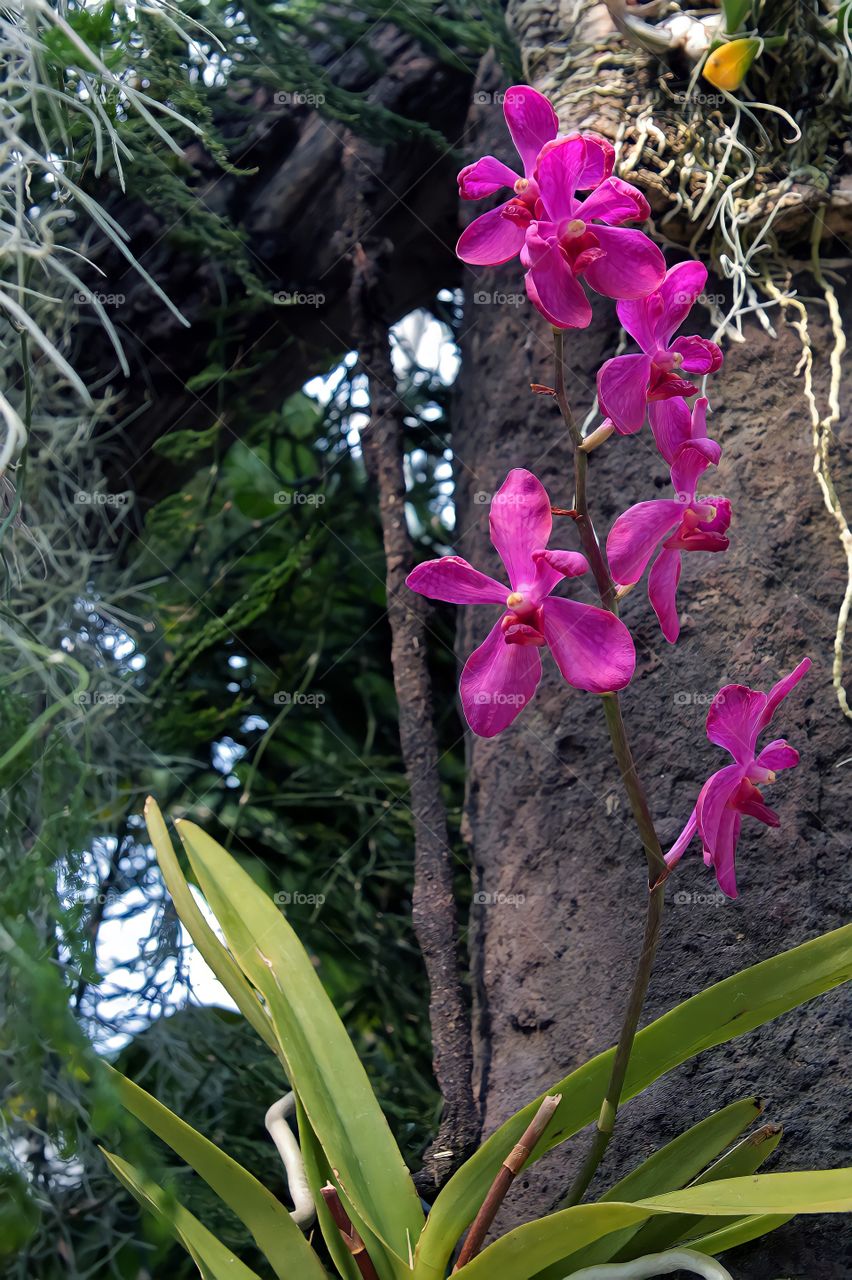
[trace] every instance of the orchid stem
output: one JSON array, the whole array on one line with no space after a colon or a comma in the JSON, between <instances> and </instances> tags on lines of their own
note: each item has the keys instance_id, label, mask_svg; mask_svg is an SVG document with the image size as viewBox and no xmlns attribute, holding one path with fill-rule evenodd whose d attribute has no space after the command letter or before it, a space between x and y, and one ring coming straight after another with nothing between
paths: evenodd
<instances>
[{"instance_id":1,"label":"orchid stem","mask_svg":"<svg viewBox=\"0 0 852 1280\"><path fill-rule=\"evenodd\" d=\"M566 1208L580 1202L596 1172L612 1137L633 1045L644 1005L659 939L664 902L666 866L646 795L635 765L617 693L613 692L601 698L614 754L642 842L648 868L648 904L642 947L615 1052L611 1073L589 1150L570 1188L565 1203ZM581 449L582 439L567 396L564 354L564 331L554 328L555 384L556 398L573 445L574 459L576 521L583 549L591 566L603 607L616 615L618 610L616 592L589 513L587 493L588 454Z\"/></svg>"},{"instance_id":2,"label":"orchid stem","mask_svg":"<svg viewBox=\"0 0 852 1280\"><path fill-rule=\"evenodd\" d=\"M576 522L583 549L589 561L603 605L615 613L615 590L589 514L587 495L588 456L581 448L583 438L574 418L566 390L566 373L564 357L564 331L554 328L555 382L556 399L572 442L574 455Z\"/></svg>"}]
</instances>

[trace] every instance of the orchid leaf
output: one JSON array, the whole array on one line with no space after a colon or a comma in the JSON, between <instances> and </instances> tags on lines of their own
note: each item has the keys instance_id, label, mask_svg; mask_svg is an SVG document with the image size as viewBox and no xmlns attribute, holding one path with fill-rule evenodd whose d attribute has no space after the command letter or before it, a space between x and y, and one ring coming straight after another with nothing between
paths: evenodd
<instances>
[{"instance_id":1,"label":"orchid leaf","mask_svg":"<svg viewBox=\"0 0 852 1280\"><path fill-rule=\"evenodd\" d=\"M143 1177L132 1165L101 1148L108 1165L117 1178L142 1206L152 1212L156 1218L169 1228L194 1260L204 1280L260 1280L257 1274L243 1263L196 1218L162 1189Z\"/></svg>"},{"instance_id":2,"label":"orchid leaf","mask_svg":"<svg viewBox=\"0 0 852 1280\"><path fill-rule=\"evenodd\" d=\"M149 835L155 850L162 875L178 915L202 957L253 1028L274 1053L278 1054L278 1045L270 1022L255 993L232 956L219 940L205 919L184 876L170 839L163 816L155 800L148 796L144 812Z\"/></svg>"},{"instance_id":3,"label":"orchid leaf","mask_svg":"<svg viewBox=\"0 0 852 1280\"><path fill-rule=\"evenodd\" d=\"M409 1273L408 1259L423 1227L423 1216L416 1190L362 1064L305 950L280 910L233 857L195 825L181 820L177 825L194 873L238 963L265 1000L288 1076L337 1181L358 1218L380 1243L372 1259L383 1280Z\"/></svg>"},{"instance_id":4,"label":"orchid leaf","mask_svg":"<svg viewBox=\"0 0 852 1280\"><path fill-rule=\"evenodd\" d=\"M121 1102L132 1114L192 1167L245 1225L280 1280L290 1280L297 1274L305 1280L324 1280L326 1273L314 1252L284 1206L250 1173L213 1143L181 1119L143 1089L110 1067L106 1067Z\"/></svg>"},{"instance_id":5,"label":"orchid leaf","mask_svg":"<svg viewBox=\"0 0 852 1280\"><path fill-rule=\"evenodd\" d=\"M722 1227L699 1238L690 1240L689 1247L697 1252L715 1256L740 1245L758 1239L790 1221L795 1214L767 1214L740 1218L735 1224Z\"/></svg>"},{"instance_id":6,"label":"orchid leaf","mask_svg":"<svg viewBox=\"0 0 852 1280\"><path fill-rule=\"evenodd\" d=\"M752 6L752 0L722 0L722 8L724 19L724 26L726 34L733 35L739 30Z\"/></svg>"},{"instance_id":7,"label":"orchid leaf","mask_svg":"<svg viewBox=\"0 0 852 1280\"><path fill-rule=\"evenodd\" d=\"M456 1274L463 1280L531 1280L546 1268L558 1265L579 1248L590 1244L608 1232L619 1230L660 1214L702 1213L720 1216L842 1212L852 1212L852 1168L832 1170L761 1175L723 1180L658 1196L632 1204L615 1202L576 1206L519 1227L497 1240Z\"/></svg>"},{"instance_id":8,"label":"orchid leaf","mask_svg":"<svg viewBox=\"0 0 852 1280\"><path fill-rule=\"evenodd\" d=\"M704 1050L729 1042L852 978L852 925L847 925L740 972L693 996L637 1033L623 1092L625 1103L662 1076ZM540 1104L540 1097L505 1122L451 1178L435 1201L418 1247L417 1280L441 1280L455 1244L476 1214L505 1156L519 1139ZM596 1119L611 1070L614 1049L596 1056L547 1091L563 1095L552 1122L530 1159L536 1159Z\"/></svg>"},{"instance_id":9,"label":"orchid leaf","mask_svg":"<svg viewBox=\"0 0 852 1280\"><path fill-rule=\"evenodd\" d=\"M600 1198L600 1203L611 1201L628 1202L658 1193L683 1187L705 1169L709 1163L729 1146L760 1115L762 1106L759 1099L752 1097L735 1102L706 1118L660 1148ZM561 1280L576 1270L609 1261L617 1256L637 1235L641 1236L652 1223L642 1227L631 1226L612 1233L570 1257L570 1269L563 1263L541 1273L535 1280Z\"/></svg>"},{"instance_id":10,"label":"orchid leaf","mask_svg":"<svg viewBox=\"0 0 852 1280\"><path fill-rule=\"evenodd\" d=\"M321 1189L330 1182L334 1184L333 1173L297 1097L296 1104L300 1145L307 1179L313 1195L317 1211L317 1220L330 1255L343 1280L360 1280L361 1275L354 1258L348 1249L321 1193Z\"/></svg>"},{"instance_id":11,"label":"orchid leaf","mask_svg":"<svg viewBox=\"0 0 852 1280\"><path fill-rule=\"evenodd\" d=\"M710 1182L753 1174L776 1149L783 1134L779 1126L765 1125L744 1139L707 1169L694 1181L693 1186L700 1186ZM666 1249L693 1236L698 1236L736 1223L737 1217L729 1223L716 1222L715 1227L711 1218L696 1218L688 1220L655 1219L645 1225L630 1242L628 1247L619 1251L616 1261L626 1261Z\"/></svg>"}]
</instances>

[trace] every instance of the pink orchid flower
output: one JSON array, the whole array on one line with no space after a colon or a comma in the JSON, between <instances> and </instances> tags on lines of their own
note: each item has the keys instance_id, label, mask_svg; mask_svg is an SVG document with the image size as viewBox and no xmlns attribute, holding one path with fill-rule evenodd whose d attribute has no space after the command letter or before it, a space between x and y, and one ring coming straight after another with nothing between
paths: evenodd
<instances>
[{"instance_id":1,"label":"pink orchid flower","mask_svg":"<svg viewBox=\"0 0 852 1280\"><path fill-rule=\"evenodd\" d=\"M474 220L461 235L456 250L458 257L472 265L499 265L517 256L523 245L527 227L533 219L540 195L535 176L538 157L542 147L558 135L558 122L555 111L545 97L529 86L517 85L506 90L503 105L506 123L522 162L523 174L519 174L494 157L487 155L461 171L458 177L460 197L465 200L480 199L507 187L515 193L508 201Z\"/></svg>"},{"instance_id":2,"label":"pink orchid flower","mask_svg":"<svg viewBox=\"0 0 852 1280\"><path fill-rule=\"evenodd\" d=\"M675 499L651 500L634 505L616 519L607 540L607 553L613 579L622 586L638 582L658 545L662 542L662 548L651 569L648 581L648 595L666 639L673 644L677 639L680 627L676 599L683 552L695 551L724 551L730 543L725 535L731 520L731 508L728 499L704 500L697 496L697 483L709 465L717 464L722 453L719 444L707 438L706 427L707 399L702 397L696 403L691 415L687 414L690 434L674 447L671 462L671 481L678 495Z\"/></svg>"},{"instance_id":3,"label":"pink orchid flower","mask_svg":"<svg viewBox=\"0 0 852 1280\"><path fill-rule=\"evenodd\" d=\"M768 826L779 827L780 821L777 814L765 805L759 786L773 782L777 772L793 767L799 762L799 753L783 739L773 740L756 756L756 740L779 706L810 668L811 660L805 657L790 674L782 679L766 694L743 685L728 685L721 689L712 702L706 724L707 739L728 751L735 761L711 776L701 789L695 808L679 838L664 858L670 869L678 862L696 833L701 837L705 865L714 867L720 889L731 898L737 897L735 858L743 816L751 816Z\"/></svg>"},{"instance_id":4,"label":"pink orchid flower","mask_svg":"<svg viewBox=\"0 0 852 1280\"><path fill-rule=\"evenodd\" d=\"M560 328L584 328L591 320L591 306L579 280L584 279L596 292L615 299L640 299L657 289L665 277L665 261L661 250L640 230L623 226L625 222L646 220L651 209L639 190L611 174L612 158L607 152L600 155L607 164L586 200L577 200L577 190L587 189L596 151L600 152L602 141L589 135L578 135L545 147L539 158L537 173L542 207L527 228L520 261L527 268L526 287L531 301L550 323Z\"/></svg>"},{"instance_id":5,"label":"pink orchid flower","mask_svg":"<svg viewBox=\"0 0 852 1280\"><path fill-rule=\"evenodd\" d=\"M652 406L652 418L665 419L665 410L654 412L653 406L672 397L692 396L695 391L694 385L680 376L681 372L705 375L714 372L722 365L722 353L715 343L697 336L683 336L672 342L672 336L682 324L706 284L707 270L700 262L688 261L668 269L661 286L647 297L619 302L617 311L621 324L642 348L642 353L617 356L605 362L598 373L598 398L601 411L621 434L633 434L643 426L648 406Z\"/></svg>"},{"instance_id":6,"label":"pink orchid flower","mask_svg":"<svg viewBox=\"0 0 852 1280\"><path fill-rule=\"evenodd\" d=\"M523 469L512 469L493 499L490 514L491 539L506 568L509 587L476 569L459 556L448 556L416 566L406 580L411 589L430 598L458 604L499 604L505 609L483 643L469 656L461 675L460 694L465 716L474 733L491 738L510 725L533 696L541 677L540 647L548 646L564 679L575 687L595 693L608 693L628 685L635 667L635 650L629 631L614 613L551 594L560 581L587 572L589 565L580 552L546 549L552 530L551 504L545 488L533 474Z\"/></svg>"}]
</instances>

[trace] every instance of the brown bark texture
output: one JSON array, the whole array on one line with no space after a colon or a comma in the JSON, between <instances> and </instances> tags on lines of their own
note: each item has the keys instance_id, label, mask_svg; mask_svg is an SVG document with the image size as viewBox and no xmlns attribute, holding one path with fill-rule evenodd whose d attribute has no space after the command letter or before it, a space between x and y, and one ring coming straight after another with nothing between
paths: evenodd
<instances>
[{"instance_id":1,"label":"brown bark texture","mask_svg":"<svg viewBox=\"0 0 852 1280\"><path fill-rule=\"evenodd\" d=\"M438 1132L425 1155L417 1183L421 1193L433 1198L445 1181L476 1148L480 1132L479 1115L472 1088L472 1041L468 997L462 981L458 918L454 896L454 862L441 786L439 748L434 725L432 689L428 666L427 604L404 585L415 556L407 524L404 437L405 407L397 391L386 318L380 309L384 259L391 253L388 243L376 246L356 246L351 310L361 365L370 383L370 422L362 437L367 468L378 491L385 557L387 606L392 639L391 657L398 708L400 743L409 785L415 838L412 907L413 925L430 985L429 1011L435 1077L444 1102ZM362 208L360 222L367 226Z\"/></svg>"},{"instance_id":2,"label":"brown bark texture","mask_svg":"<svg viewBox=\"0 0 852 1280\"><path fill-rule=\"evenodd\" d=\"M723 370L712 379L710 433L723 444L724 457L709 483L734 504L731 546L724 555L686 557L679 593L683 632L676 647L665 642L641 585L622 603L621 614L635 637L637 676L622 696L623 713L664 848L679 834L705 778L729 759L705 739L708 701L722 684L739 681L764 690L808 653L815 666L773 724L771 736L787 736L802 752L801 764L771 788L783 824L777 832L746 822L740 848L738 901L722 899L695 843L670 882L662 941L644 1018L648 1021L708 985L847 921L850 901L849 780L852 726L841 714L831 683L835 621L845 585L844 557L812 472L810 420L796 368L802 348L790 325L776 312L777 340L750 322L744 344L727 345ZM492 740L470 738L466 819L476 893L470 937L476 984L475 1034L476 1076L487 1135L524 1102L615 1041L641 939L646 879L644 856L618 777L597 698L571 690L545 656L545 675L535 699L509 730ZM593 1195L690 1125L737 1098L758 1094L786 1133L770 1169L848 1166L850 992L841 989L667 1075L623 1110ZM557 507L572 505L571 455L567 435L551 398L529 393L529 383L553 384L550 328L525 300L518 263L468 271L456 451L458 552L489 574L502 572L488 536L488 502L512 466L538 473ZM840 1280L852 1273L852 1229L842 1217L797 1220L730 1258L734 1275L752 1280L819 1275L820 1280ZM668 495L668 475L647 428L635 438L613 438L591 455L588 498L600 534L631 503ZM584 1134L519 1177L495 1226L501 1231L556 1207L586 1147ZM593 401L595 370L616 351L620 332L612 302L596 298L593 324L566 342L575 409L582 419ZM479 83L470 153L511 157L500 111L482 98L503 87L498 69L490 65ZM817 394L825 399L831 344L824 305L810 305ZM513 14L522 39L542 47L553 32L549 6L517 4ZM487 609L459 610L459 661L483 640L493 622ZM842 502L850 503L848 411L835 433L834 470ZM551 60L538 60L525 48L530 80L548 93L560 82ZM554 517L553 547L576 547L571 519ZM562 4L561 49L570 44L578 5ZM600 22L602 5L585 5L579 18ZM847 328L852 318L849 291L840 297ZM798 278L800 293L815 298L814 281ZM601 121L590 106L590 118L562 120L572 126ZM592 586L571 591L594 604ZM605 100L610 120L618 100Z\"/></svg>"}]
</instances>

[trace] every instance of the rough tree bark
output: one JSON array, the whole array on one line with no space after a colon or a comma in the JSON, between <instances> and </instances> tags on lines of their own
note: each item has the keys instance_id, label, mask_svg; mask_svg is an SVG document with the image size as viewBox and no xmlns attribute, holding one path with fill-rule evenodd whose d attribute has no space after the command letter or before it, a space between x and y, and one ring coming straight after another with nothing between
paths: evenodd
<instances>
[{"instance_id":1,"label":"rough tree bark","mask_svg":"<svg viewBox=\"0 0 852 1280\"><path fill-rule=\"evenodd\" d=\"M414 553L405 515L406 495L404 436L405 407L398 393L391 355L388 321L380 300L389 244L368 243L370 253L358 243L352 291L352 315L360 362L370 386L370 421L362 436L366 465L378 492L386 567L387 608L392 638L392 666L398 706L400 744L409 785L415 838L412 907L413 924L429 982L433 1070L444 1103L438 1131L425 1155L416 1181L421 1194L431 1199L478 1144L481 1126L472 1086L472 1042L469 1001L462 981L458 917L454 896L454 866L445 805L441 793L439 748L434 726L432 689L428 665L427 602L405 588ZM366 230L365 208L360 208L358 220Z\"/></svg>"},{"instance_id":2,"label":"rough tree bark","mask_svg":"<svg viewBox=\"0 0 852 1280\"><path fill-rule=\"evenodd\" d=\"M707 704L719 686L734 679L765 688L808 653L815 666L777 725L802 749L802 765L779 781L776 797L783 821L780 831L744 829L738 902L722 901L694 848L674 880L646 1017L658 1015L694 991L845 921L849 903L848 775L852 736L830 685L835 620L845 584L844 559L812 474L809 416L795 370L801 347L790 327L779 317L777 342L752 323L743 346L730 346L712 388L712 432L726 450L713 484L734 503L733 543L725 556L686 561L679 596L685 624L676 648L664 642L642 587L628 596L621 611L638 644L637 676L623 696L624 714L661 837L668 845L681 828L703 779L724 762L703 736ZM494 740L470 739L467 820L476 889L488 897L473 909L472 950L476 973L476 1077L488 1134L520 1105L615 1039L643 926L645 859L618 778L597 698L570 691L547 660L544 679L534 701L511 729ZM774 1169L847 1165L849 993L838 992L677 1070L624 1110L595 1189L603 1188L653 1149L724 1103L757 1092L786 1131ZM468 273L456 451L458 552L490 573L498 568L488 537L486 501L513 465L536 470L557 506L571 506L570 445L552 401L529 393L530 382L552 383L549 326L525 303L480 300L522 293L517 265ZM818 1274L821 1280L840 1280L852 1271L851 1228L837 1219L799 1219L735 1258L734 1273L752 1280ZM510 7L532 84L559 98L564 52L607 18L603 6L568 0L554 6L519 0ZM668 480L648 434L612 440L591 456L589 492L599 531L630 503L665 493ZM519 1178L496 1226L502 1230L555 1206L587 1145L585 1134ZM569 335L567 357L574 370L573 402L582 417L593 400L595 368L615 351L619 331L612 304L598 298L591 328ZM469 154L510 157L500 111L488 103L472 108L477 133ZM629 82L619 71L611 95L563 118L563 124L610 130ZM459 659L483 639L492 622L485 610L459 610ZM824 308L811 308L818 390L824 396L830 345ZM840 424L835 471L849 500L848 454ZM485 93L503 88L499 70L490 63L477 87ZM575 546L570 520L557 521L552 545ZM812 279L801 279L804 294L816 293Z\"/></svg>"}]
</instances>

